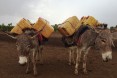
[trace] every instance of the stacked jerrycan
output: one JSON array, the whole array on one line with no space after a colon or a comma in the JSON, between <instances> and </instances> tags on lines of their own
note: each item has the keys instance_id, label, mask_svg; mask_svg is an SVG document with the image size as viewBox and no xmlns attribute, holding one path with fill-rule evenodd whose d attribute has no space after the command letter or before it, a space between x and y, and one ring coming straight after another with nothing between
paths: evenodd
<instances>
[{"instance_id":1,"label":"stacked jerrycan","mask_svg":"<svg viewBox=\"0 0 117 78\"><path fill-rule=\"evenodd\" d=\"M99 22L92 16L83 16L80 20L75 16L71 16L73 17L70 17L61 24L59 25L58 29L60 33L64 36L69 36L73 35L75 31L79 29L79 27L83 24L84 25L88 25L95 28L97 25L98 27Z\"/></svg>"},{"instance_id":2,"label":"stacked jerrycan","mask_svg":"<svg viewBox=\"0 0 117 78\"><path fill-rule=\"evenodd\" d=\"M79 29L78 22L79 24L79 19L75 16L71 16L73 17L70 17L66 20L60 25L59 25L58 29L61 34L65 36L70 36L75 32L78 27Z\"/></svg>"},{"instance_id":3,"label":"stacked jerrycan","mask_svg":"<svg viewBox=\"0 0 117 78\"><path fill-rule=\"evenodd\" d=\"M83 16L80 21L78 25L79 27L81 24L88 25L94 27L95 27L99 24L97 20L92 16L86 16L88 17L84 16Z\"/></svg>"},{"instance_id":4,"label":"stacked jerrycan","mask_svg":"<svg viewBox=\"0 0 117 78\"><path fill-rule=\"evenodd\" d=\"M39 18L35 24L34 24L33 28L37 30L38 31L40 31L42 35L46 38L50 37L50 35L54 32L54 28L50 25L48 21L42 18Z\"/></svg>"},{"instance_id":5,"label":"stacked jerrycan","mask_svg":"<svg viewBox=\"0 0 117 78\"><path fill-rule=\"evenodd\" d=\"M30 22L27 20L23 18L24 19L21 19L11 31L11 33L22 34L23 33L22 29L29 28L33 28L38 31L40 31L40 32L45 38L49 38L54 31L54 28L48 23L49 22L42 18L39 18L37 22L32 26Z\"/></svg>"},{"instance_id":6,"label":"stacked jerrycan","mask_svg":"<svg viewBox=\"0 0 117 78\"><path fill-rule=\"evenodd\" d=\"M32 27L29 21L23 18L23 19L20 20L16 25L10 32L12 33L21 34L23 33L22 29L28 28L32 28Z\"/></svg>"}]
</instances>

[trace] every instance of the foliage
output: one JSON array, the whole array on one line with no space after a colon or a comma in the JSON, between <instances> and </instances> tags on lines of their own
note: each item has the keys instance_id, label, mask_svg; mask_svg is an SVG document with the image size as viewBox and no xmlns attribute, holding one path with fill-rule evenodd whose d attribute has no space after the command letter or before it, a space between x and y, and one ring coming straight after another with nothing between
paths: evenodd
<instances>
[{"instance_id":1,"label":"foliage","mask_svg":"<svg viewBox=\"0 0 117 78\"><path fill-rule=\"evenodd\" d=\"M54 25L52 25L54 29L55 32L59 31L58 30L58 25L56 24Z\"/></svg>"},{"instance_id":2,"label":"foliage","mask_svg":"<svg viewBox=\"0 0 117 78\"><path fill-rule=\"evenodd\" d=\"M0 25L0 31L9 31L15 26L12 26L12 23L10 23L7 25L5 25L4 23Z\"/></svg>"},{"instance_id":3,"label":"foliage","mask_svg":"<svg viewBox=\"0 0 117 78\"><path fill-rule=\"evenodd\" d=\"M7 25L5 25L4 23L0 25L0 31L11 31L11 30L14 26L13 27L12 23L10 23ZM55 32L59 31L58 30L58 24L54 24L56 25L52 25L54 29Z\"/></svg>"},{"instance_id":4,"label":"foliage","mask_svg":"<svg viewBox=\"0 0 117 78\"><path fill-rule=\"evenodd\" d=\"M111 26L110 29L111 32L117 32L117 25L115 26Z\"/></svg>"},{"instance_id":5,"label":"foliage","mask_svg":"<svg viewBox=\"0 0 117 78\"><path fill-rule=\"evenodd\" d=\"M113 25L112 27L111 25L110 29L114 29Z\"/></svg>"}]
</instances>

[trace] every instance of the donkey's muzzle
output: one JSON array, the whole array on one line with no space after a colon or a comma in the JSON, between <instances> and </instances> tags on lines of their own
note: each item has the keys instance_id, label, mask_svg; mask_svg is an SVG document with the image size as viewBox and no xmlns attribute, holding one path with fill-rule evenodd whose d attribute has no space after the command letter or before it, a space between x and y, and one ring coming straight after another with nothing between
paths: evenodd
<instances>
[{"instance_id":1,"label":"donkey's muzzle","mask_svg":"<svg viewBox=\"0 0 117 78\"><path fill-rule=\"evenodd\" d=\"M27 62L27 58L24 56L20 56L19 59L19 64L21 65L25 65Z\"/></svg>"}]
</instances>

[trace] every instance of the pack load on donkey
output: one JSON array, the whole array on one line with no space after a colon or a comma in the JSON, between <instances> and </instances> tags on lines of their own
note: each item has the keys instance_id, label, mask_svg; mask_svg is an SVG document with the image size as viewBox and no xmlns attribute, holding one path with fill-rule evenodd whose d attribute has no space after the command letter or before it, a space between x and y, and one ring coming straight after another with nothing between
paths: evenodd
<instances>
[{"instance_id":1,"label":"pack load on donkey","mask_svg":"<svg viewBox=\"0 0 117 78\"><path fill-rule=\"evenodd\" d=\"M73 34L75 31L77 27L78 29L77 24L79 23L79 19L75 16L74 16L72 17L71 17L66 20L64 20L66 21L62 23L58 28L59 32L63 35L65 36L69 36Z\"/></svg>"},{"instance_id":2,"label":"pack load on donkey","mask_svg":"<svg viewBox=\"0 0 117 78\"><path fill-rule=\"evenodd\" d=\"M42 30L41 31L41 33L44 37L49 38L52 33L54 32L54 28L50 25L48 21L42 18L39 18L35 24L34 24L33 28L37 30L38 31Z\"/></svg>"},{"instance_id":3,"label":"pack load on donkey","mask_svg":"<svg viewBox=\"0 0 117 78\"><path fill-rule=\"evenodd\" d=\"M16 25L10 32L10 33L21 34L24 32L22 30L26 28L32 28L31 23L27 20L23 18L23 19L20 20Z\"/></svg>"},{"instance_id":4,"label":"pack load on donkey","mask_svg":"<svg viewBox=\"0 0 117 78\"><path fill-rule=\"evenodd\" d=\"M62 36L62 39L61 39L64 44L65 47L70 47L78 45L75 43L79 43L80 41L80 36L87 30L91 28L97 28L95 27L99 26L100 23L92 16L83 17L85 16L83 16L79 21L78 18L75 16L68 18L67 20L58 27L58 29ZM71 32L70 34L68 33ZM76 35L78 36L73 36Z\"/></svg>"},{"instance_id":5,"label":"pack load on donkey","mask_svg":"<svg viewBox=\"0 0 117 78\"><path fill-rule=\"evenodd\" d=\"M88 25L94 27L95 27L100 23L92 16L83 16L80 20L79 24L77 25L80 26L81 24Z\"/></svg>"},{"instance_id":6,"label":"pack load on donkey","mask_svg":"<svg viewBox=\"0 0 117 78\"><path fill-rule=\"evenodd\" d=\"M23 19L20 20L17 24L11 31L11 33L20 34L24 33L23 32L23 30L28 29L26 28L31 29L32 28L36 30L36 31L40 31L40 32L45 38L49 38L54 31L54 29L45 19L41 18L39 18L37 22L32 26L32 24L27 20L23 18Z\"/></svg>"},{"instance_id":7,"label":"pack load on donkey","mask_svg":"<svg viewBox=\"0 0 117 78\"><path fill-rule=\"evenodd\" d=\"M69 18L58 27L59 32L64 36L72 36L74 33L75 32L80 28L80 26L84 25L88 25L95 28L97 26L100 24L93 16L86 16L88 17L83 16L79 21L78 18L75 16Z\"/></svg>"}]
</instances>

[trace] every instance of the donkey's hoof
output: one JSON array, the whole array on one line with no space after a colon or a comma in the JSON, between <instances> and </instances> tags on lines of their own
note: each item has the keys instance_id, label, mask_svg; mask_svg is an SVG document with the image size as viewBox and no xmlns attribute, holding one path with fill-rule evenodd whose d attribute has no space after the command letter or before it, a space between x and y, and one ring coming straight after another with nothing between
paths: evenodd
<instances>
[{"instance_id":1,"label":"donkey's hoof","mask_svg":"<svg viewBox=\"0 0 117 78\"><path fill-rule=\"evenodd\" d=\"M44 65L44 63L40 63L40 65Z\"/></svg>"},{"instance_id":2,"label":"donkey's hoof","mask_svg":"<svg viewBox=\"0 0 117 78\"><path fill-rule=\"evenodd\" d=\"M83 71L86 76L88 74L86 70L84 71Z\"/></svg>"},{"instance_id":3,"label":"donkey's hoof","mask_svg":"<svg viewBox=\"0 0 117 78\"><path fill-rule=\"evenodd\" d=\"M75 65L76 63L74 60L73 64Z\"/></svg>"},{"instance_id":4,"label":"donkey's hoof","mask_svg":"<svg viewBox=\"0 0 117 78\"><path fill-rule=\"evenodd\" d=\"M31 71L26 71L26 74L29 74L30 72Z\"/></svg>"},{"instance_id":5,"label":"donkey's hoof","mask_svg":"<svg viewBox=\"0 0 117 78\"><path fill-rule=\"evenodd\" d=\"M71 66L71 63L69 63L67 64Z\"/></svg>"},{"instance_id":6,"label":"donkey's hoof","mask_svg":"<svg viewBox=\"0 0 117 78\"><path fill-rule=\"evenodd\" d=\"M40 61L39 64L42 65L45 63L42 61Z\"/></svg>"},{"instance_id":7,"label":"donkey's hoof","mask_svg":"<svg viewBox=\"0 0 117 78\"><path fill-rule=\"evenodd\" d=\"M76 69L74 73L76 75L78 75L78 71Z\"/></svg>"},{"instance_id":8,"label":"donkey's hoof","mask_svg":"<svg viewBox=\"0 0 117 78\"><path fill-rule=\"evenodd\" d=\"M34 72L34 76L37 76L37 72Z\"/></svg>"}]
</instances>

